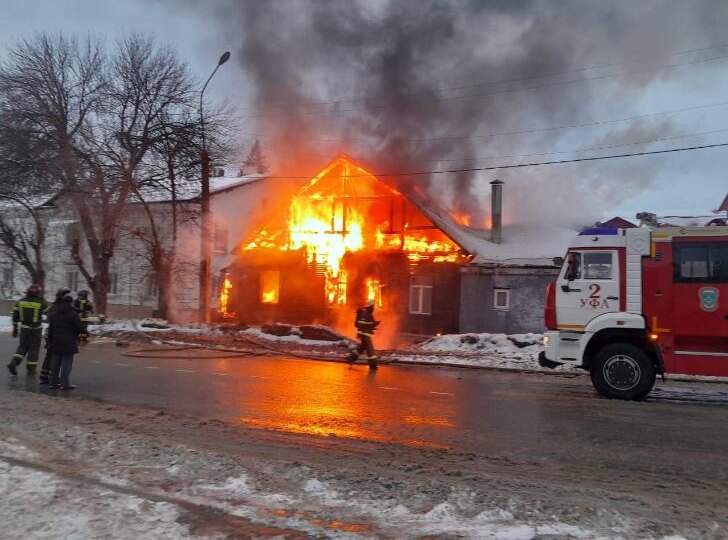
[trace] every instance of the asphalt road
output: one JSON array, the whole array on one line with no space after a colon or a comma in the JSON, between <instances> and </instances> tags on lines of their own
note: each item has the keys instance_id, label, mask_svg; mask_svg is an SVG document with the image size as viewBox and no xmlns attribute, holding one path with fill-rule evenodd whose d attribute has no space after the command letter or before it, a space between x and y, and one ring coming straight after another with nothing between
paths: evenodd
<instances>
[{"instance_id":1,"label":"asphalt road","mask_svg":"<svg viewBox=\"0 0 728 540\"><path fill-rule=\"evenodd\" d=\"M608 453L609 449L627 446L679 461L695 449L718 454L728 471L728 384L670 382L658 385L649 402L635 403L607 400L596 395L586 376L557 376L437 367L386 365L371 373L366 366L275 357L204 358L209 354L201 350L163 353L168 358L138 358L124 355L136 347L118 348L110 342L96 342L85 347L76 359L71 381L79 387L71 392L49 391L26 379L23 367L17 380L4 373L0 390L14 389L56 394L147 409L156 409L221 420L249 427L459 450L478 454L519 456L529 461L546 459L567 463L577 454L589 454L596 446ZM0 355L9 359L16 342L4 333L0 337Z\"/></svg>"}]
</instances>

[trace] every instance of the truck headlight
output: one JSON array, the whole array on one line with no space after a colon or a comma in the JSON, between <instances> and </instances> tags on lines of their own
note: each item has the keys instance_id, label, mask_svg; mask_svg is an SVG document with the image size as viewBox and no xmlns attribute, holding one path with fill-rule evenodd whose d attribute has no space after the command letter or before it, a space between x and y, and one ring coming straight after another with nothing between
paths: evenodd
<instances>
[{"instance_id":1,"label":"truck headlight","mask_svg":"<svg viewBox=\"0 0 728 540\"><path fill-rule=\"evenodd\" d=\"M544 335L542 339L542 343L544 347L548 347L549 341L549 337L548 335Z\"/></svg>"}]
</instances>

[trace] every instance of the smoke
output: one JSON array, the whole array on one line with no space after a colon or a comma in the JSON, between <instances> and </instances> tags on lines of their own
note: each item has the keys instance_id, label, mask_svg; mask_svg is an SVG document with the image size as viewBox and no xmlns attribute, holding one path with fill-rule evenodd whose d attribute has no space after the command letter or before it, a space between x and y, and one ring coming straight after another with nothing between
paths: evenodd
<instances>
[{"instance_id":1,"label":"smoke","mask_svg":"<svg viewBox=\"0 0 728 540\"><path fill-rule=\"evenodd\" d=\"M497 177L506 181L505 218L507 222L537 221L573 225L592 222L609 209L651 185L661 164L653 158L477 172L472 168L611 153L607 151L567 153L573 149L586 149L669 137L679 131L670 119L577 129L545 129L552 126L586 123L601 118L629 116L640 94L658 83L668 83L681 68L663 67L721 52L699 51L691 56L672 56L677 52L721 44L728 4L719 0L701 2L616 0L611 2L499 0L278 0L233 2L217 7L220 28L239 41L233 54L255 89L256 102L246 110L245 123L253 141L257 134L277 175L308 176L339 151L345 151L378 173L422 172L426 174L386 177L404 191L417 187L444 206L471 216L474 225L487 219L487 183ZM638 151L646 146L637 144L611 151ZM431 174L432 170L456 170L461 172Z\"/></svg>"}]
</instances>

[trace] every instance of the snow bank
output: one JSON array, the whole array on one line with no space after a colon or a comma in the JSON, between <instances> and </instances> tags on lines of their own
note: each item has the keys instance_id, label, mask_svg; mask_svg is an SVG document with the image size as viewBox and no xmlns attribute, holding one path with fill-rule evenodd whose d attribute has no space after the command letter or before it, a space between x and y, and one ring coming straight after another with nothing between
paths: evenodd
<instances>
[{"instance_id":1,"label":"snow bank","mask_svg":"<svg viewBox=\"0 0 728 540\"><path fill-rule=\"evenodd\" d=\"M11 332L12 330L12 318L9 316L0 316L0 332Z\"/></svg>"},{"instance_id":2,"label":"snow bank","mask_svg":"<svg viewBox=\"0 0 728 540\"><path fill-rule=\"evenodd\" d=\"M450 352L461 352L485 354L495 354L512 358L535 358L543 348L541 344L543 338L542 334L516 334L512 335L484 333L469 333L467 334L450 334L438 336L420 344L419 348L425 351Z\"/></svg>"}]
</instances>

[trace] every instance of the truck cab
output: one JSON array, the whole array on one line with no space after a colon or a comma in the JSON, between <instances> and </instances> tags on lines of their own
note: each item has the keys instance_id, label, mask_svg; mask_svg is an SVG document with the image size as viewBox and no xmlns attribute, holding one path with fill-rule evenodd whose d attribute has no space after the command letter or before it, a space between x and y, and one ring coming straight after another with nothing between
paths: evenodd
<instances>
[{"instance_id":1,"label":"truck cab","mask_svg":"<svg viewBox=\"0 0 728 540\"><path fill-rule=\"evenodd\" d=\"M609 398L642 399L650 393L657 374L676 373L696 375L728 376L728 227L670 228L590 228L580 233L570 245L557 280L548 287L545 315L547 331L544 336L545 349L538 362L547 367L569 364L587 370L596 389Z\"/></svg>"}]
</instances>

